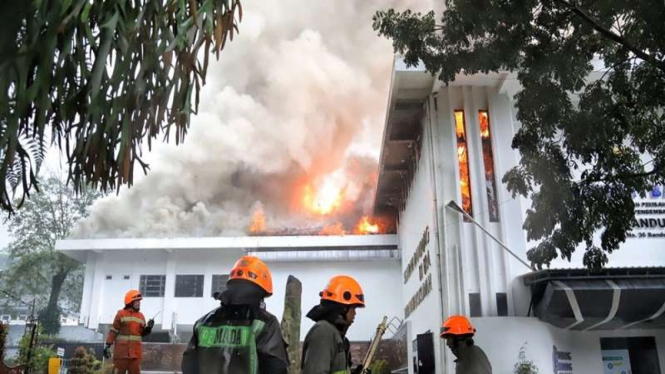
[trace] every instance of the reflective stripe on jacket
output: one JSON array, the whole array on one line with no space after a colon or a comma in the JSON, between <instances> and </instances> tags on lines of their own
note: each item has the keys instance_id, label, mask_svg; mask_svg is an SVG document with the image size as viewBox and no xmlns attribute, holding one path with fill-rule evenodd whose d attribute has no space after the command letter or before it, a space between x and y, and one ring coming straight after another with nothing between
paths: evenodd
<instances>
[{"instance_id":1,"label":"reflective stripe on jacket","mask_svg":"<svg viewBox=\"0 0 665 374\"><path fill-rule=\"evenodd\" d=\"M141 312L137 312L130 308L126 308L118 311L114 319L113 325L107 336L106 344L115 344L114 349L114 358L122 359L123 358L142 358L142 337L146 329L146 324L144 316Z\"/></svg>"},{"instance_id":2,"label":"reflective stripe on jacket","mask_svg":"<svg viewBox=\"0 0 665 374\"><path fill-rule=\"evenodd\" d=\"M222 305L196 322L193 335L183 356L182 367L183 374L287 374L288 361L285 344L283 340L279 323L273 315L262 309L245 305Z\"/></svg>"}]
</instances>

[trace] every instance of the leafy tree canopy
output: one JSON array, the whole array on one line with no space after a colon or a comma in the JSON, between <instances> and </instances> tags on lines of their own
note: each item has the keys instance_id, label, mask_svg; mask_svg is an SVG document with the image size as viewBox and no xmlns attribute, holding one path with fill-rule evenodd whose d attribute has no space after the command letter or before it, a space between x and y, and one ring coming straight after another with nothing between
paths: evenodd
<instances>
[{"instance_id":1,"label":"leafy tree canopy","mask_svg":"<svg viewBox=\"0 0 665 374\"><path fill-rule=\"evenodd\" d=\"M39 318L46 334L56 334L60 327L60 316L62 311L75 311L79 310L83 281L83 265L55 250L56 241L68 237L76 222L87 215L87 207L102 194L92 189L83 189L78 195L60 179L53 176L39 181L42 190L25 200L24 206L6 221L12 240L7 249L10 255L15 261L10 268L3 272L0 278L3 289L24 300L36 299L38 307L42 309Z\"/></svg>"},{"instance_id":2,"label":"leafy tree canopy","mask_svg":"<svg viewBox=\"0 0 665 374\"><path fill-rule=\"evenodd\" d=\"M146 139L149 147L152 139L161 134L178 142L184 138L191 114L198 106L200 88L205 82L210 52L215 51L218 57L229 36L231 40L243 15L239 0L120 0L112 1L90 0L9 0L3 2L0 18L0 180L8 182L0 184L0 208L11 213L15 207L12 195L18 189L21 196L19 203L37 186L37 175L50 141L66 155L69 167L69 180L78 190L89 184L102 190L117 188L124 183L131 184L134 165L138 162L145 172L148 166L141 160L141 145Z\"/></svg>"}]
</instances>

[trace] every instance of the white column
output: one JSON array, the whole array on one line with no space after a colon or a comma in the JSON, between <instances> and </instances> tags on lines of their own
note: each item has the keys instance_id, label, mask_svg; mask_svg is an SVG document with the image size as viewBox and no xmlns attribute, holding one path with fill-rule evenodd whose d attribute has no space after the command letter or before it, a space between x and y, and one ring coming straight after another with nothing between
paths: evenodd
<instances>
[{"instance_id":1,"label":"white column","mask_svg":"<svg viewBox=\"0 0 665 374\"><path fill-rule=\"evenodd\" d=\"M483 214L483 199L485 196L484 191L479 189L480 182L484 181L484 173L480 172L482 161L482 155L478 149L479 140L475 130L477 126L477 118L474 109L474 99L471 87L462 87L463 103L463 107L465 116L466 134L472 203L472 215L475 219ZM466 246L462 246L462 251L470 251L474 253L475 265L466 271L473 271L478 279L478 289L480 293L481 303L481 312L483 316L488 316L492 315L491 300L489 291L490 285L490 274L491 270L487 258L484 233L477 229L472 223L466 222L461 224L466 235L469 240ZM458 219L463 219L460 215Z\"/></svg>"},{"instance_id":2,"label":"white column","mask_svg":"<svg viewBox=\"0 0 665 374\"><path fill-rule=\"evenodd\" d=\"M91 303L88 326L87 327L91 329L97 329L99 326L102 312L104 308L104 252L99 252L94 254L94 273L91 294Z\"/></svg>"},{"instance_id":3,"label":"white column","mask_svg":"<svg viewBox=\"0 0 665 374\"><path fill-rule=\"evenodd\" d=\"M440 168L441 183L438 187L442 193L441 203L444 207L450 200L460 202L461 193L459 183L460 178L457 154L457 145L456 141L454 111L457 107L461 108L461 88L444 87L439 91L438 100L438 129L436 133L438 140L438 156ZM463 235L461 217L457 214L452 214L449 210L444 208L442 214L445 231L444 244L450 260L450 266L446 270L451 275L446 278L453 284L454 292L457 296L449 301L449 310L451 314L468 314L468 292L478 290L478 280L476 272L470 271L473 253L461 250L465 247L466 239Z\"/></svg>"},{"instance_id":4,"label":"white column","mask_svg":"<svg viewBox=\"0 0 665 374\"><path fill-rule=\"evenodd\" d=\"M519 156L518 152L511 147L512 140L517 129L513 117L513 105L507 94L495 94L490 96L490 115L493 145L497 178L502 178L507 171L518 164ZM499 215L502 239L516 254L526 260L526 238L522 226L524 219L524 211L519 197L513 200L503 183L497 183L497 197L499 202L505 202L499 208ZM517 312L515 308L512 283L516 277L526 272L526 268L504 251L503 257L505 277L508 287L507 287L509 315L525 314L526 310Z\"/></svg>"},{"instance_id":5,"label":"white column","mask_svg":"<svg viewBox=\"0 0 665 374\"><path fill-rule=\"evenodd\" d=\"M90 317L92 293L95 271L95 254L91 251L86 254L85 271L83 290L83 293L81 303L79 319L79 324L82 325L87 326Z\"/></svg>"},{"instance_id":6,"label":"white column","mask_svg":"<svg viewBox=\"0 0 665 374\"><path fill-rule=\"evenodd\" d=\"M163 306L162 330L171 330L173 319L173 314L176 308L175 305L175 282L176 260L176 253L172 250L166 252L168 252L166 265L165 290Z\"/></svg>"}]
</instances>

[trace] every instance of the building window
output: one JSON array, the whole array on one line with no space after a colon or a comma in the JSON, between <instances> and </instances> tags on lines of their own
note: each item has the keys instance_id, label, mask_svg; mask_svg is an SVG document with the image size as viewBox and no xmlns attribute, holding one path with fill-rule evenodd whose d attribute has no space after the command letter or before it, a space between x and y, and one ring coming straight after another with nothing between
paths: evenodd
<instances>
[{"instance_id":1,"label":"building window","mask_svg":"<svg viewBox=\"0 0 665 374\"><path fill-rule=\"evenodd\" d=\"M203 297L203 291L204 275L176 275L175 297Z\"/></svg>"},{"instance_id":2,"label":"building window","mask_svg":"<svg viewBox=\"0 0 665 374\"><path fill-rule=\"evenodd\" d=\"M18 318L19 321L27 321L27 315L19 315Z\"/></svg>"},{"instance_id":3,"label":"building window","mask_svg":"<svg viewBox=\"0 0 665 374\"><path fill-rule=\"evenodd\" d=\"M472 201L469 164L465 119L463 110L457 110L454 112L455 116L455 128L457 144L457 154L459 166L460 178L460 186L462 198L462 209L471 216L473 216L472 209Z\"/></svg>"},{"instance_id":4,"label":"building window","mask_svg":"<svg viewBox=\"0 0 665 374\"><path fill-rule=\"evenodd\" d=\"M481 317L482 315L482 309L480 293L469 293L469 301L470 313L470 317Z\"/></svg>"},{"instance_id":5,"label":"building window","mask_svg":"<svg viewBox=\"0 0 665 374\"><path fill-rule=\"evenodd\" d=\"M656 339L652 336L641 336L639 337L626 337L600 338L601 352L604 368L613 369L621 368L612 372L622 372L636 374L661 374Z\"/></svg>"},{"instance_id":6,"label":"building window","mask_svg":"<svg viewBox=\"0 0 665 374\"><path fill-rule=\"evenodd\" d=\"M498 316L508 316L508 310L507 293L503 293L501 292L496 294L497 312Z\"/></svg>"},{"instance_id":7,"label":"building window","mask_svg":"<svg viewBox=\"0 0 665 374\"><path fill-rule=\"evenodd\" d=\"M212 282L211 297L215 297L216 292L220 294L226 290L226 285L229 277L228 273L223 275L213 275L212 278Z\"/></svg>"},{"instance_id":8,"label":"building window","mask_svg":"<svg viewBox=\"0 0 665 374\"><path fill-rule=\"evenodd\" d=\"M123 278L125 280L129 280L130 279L130 275L124 275Z\"/></svg>"},{"instance_id":9,"label":"building window","mask_svg":"<svg viewBox=\"0 0 665 374\"><path fill-rule=\"evenodd\" d=\"M4 322L8 322L11 321L11 315L1 315L0 317L0 321Z\"/></svg>"},{"instance_id":10,"label":"building window","mask_svg":"<svg viewBox=\"0 0 665 374\"><path fill-rule=\"evenodd\" d=\"M492 148L489 115L487 110L481 110L479 113L479 120L481 136L483 156L488 204L489 216L490 222L499 222L497 195L496 180L494 166L493 152Z\"/></svg>"},{"instance_id":11,"label":"building window","mask_svg":"<svg viewBox=\"0 0 665 374\"><path fill-rule=\"evenodd\" d=\"M112 275L106 275L105 279L108 280L112 280Z\"/></svg>"},{"instance_id":12,"label":"building window","mask_svg":"<svg viewBox=\"0 0 665 374\"><path fill-rule=\"evenodd\" d=\"M165 291L165 285L166 275L140 275L139 290L143 297L164 297Z\"/></svg>"}]
</instances>

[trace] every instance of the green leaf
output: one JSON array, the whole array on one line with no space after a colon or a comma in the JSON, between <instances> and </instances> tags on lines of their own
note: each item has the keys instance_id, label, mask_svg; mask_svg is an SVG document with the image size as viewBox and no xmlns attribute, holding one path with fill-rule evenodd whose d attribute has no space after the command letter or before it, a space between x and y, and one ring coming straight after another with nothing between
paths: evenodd
<instances>
[{"instance_id":1,"label":"green leaf","mask_svg":"<svg viewBox=\"0 0 665 374\"><path fill-rule=\"evenodd\" d=\"M81 13L81 14L80 18L82 23L87 23L89 18L90 12L92 7L92 3L87 1L86 2Z\"/></svg>"},{"instance_id":2,"label":"green leaf","mask_svg":"<svg viewBox=\"0 0 665 374\"><path fill-rule=\"evenodd\" d=\"M63 0L59 2L29 1L16 3L10 17L5 16L0 32L7 40L0 42L0 90L10 93L9 100L0 100L0 153L3 157L0 166L0 177L9 183L0 184L0 205L5 211L12 212L36 186L35 181L43 159L38 147L17 148L17 139L26 133L43 143L44 131L51 131L53 144L62 150L69 168L68 179L77 190L90 183L103 190L119 187L117 182L131 183L131 173L126 181L120 178L118 160L107 156L117 154L123 141L129 149L140 149L143 143L165 132L174 124L179 127L178 140L185 134L190 119L175 114L182 110L191 111L191 94L198 95L201 88L198 82L205 82L205 69L194 69L200 65L198 49L186 35L189 31L193 40L203 41L211 37L210 30L216 11L225 7L223 1L203 0L196 18L202 22L202 30L197 29L184 1L143 1L97 2L86 0ZM138 128L120 141L123 123L131 117L130 124ZM176 60L173 65L164 66L159 62L166 50L173 53ZM186 70L173 68L177 63L187 63ZM185 61L182 56L195 55L195 61ZM19 196L15 202L12 197L14 186ZM107 72L113 60L113 72ZM122 170L131 170L131 164Z\"/></svg>"},{"instance_id":3,"label":"green leaf","mask_svg":"<svg viewBox=\"0 0 665 374\"><path fill-rule=\"evenodd\" d=\"M62 0L60 15L61 16L63 16L69 9L73 0Z\"/></svg>"}]
</instances>

